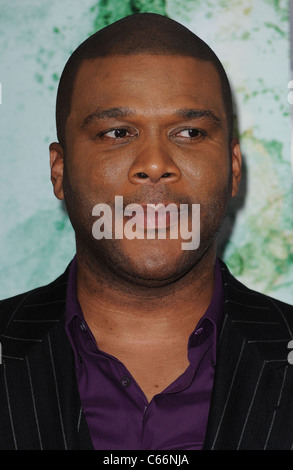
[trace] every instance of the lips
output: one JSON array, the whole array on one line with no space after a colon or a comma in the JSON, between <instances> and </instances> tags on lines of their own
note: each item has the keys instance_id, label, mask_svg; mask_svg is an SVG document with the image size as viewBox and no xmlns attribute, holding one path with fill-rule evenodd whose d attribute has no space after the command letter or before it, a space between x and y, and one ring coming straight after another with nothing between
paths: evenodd
<instances>
[{"instance_id":1,"label":"lips","mask_svg":"<svg viewBox=\"0 0 293 470\"><path fill-rule=\"evenodd\" d=\"M180 207L179 208L177 204L168 202L169 203L145 204L131 204L130 207L133 214L127 214L127 220L135 219L136 229L146 230L144 229L152 230L156 229L157 230L166 229L178 223Z\"/></svg>"}]
</instances>

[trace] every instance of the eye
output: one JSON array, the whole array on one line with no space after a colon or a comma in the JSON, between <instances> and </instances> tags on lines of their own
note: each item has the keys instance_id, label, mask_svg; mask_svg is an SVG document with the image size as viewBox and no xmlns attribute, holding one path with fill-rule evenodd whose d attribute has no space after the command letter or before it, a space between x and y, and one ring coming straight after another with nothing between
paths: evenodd
<instances>
[{"instance_id":1,"label":"eye","mask_svg":"<svg viewBox=\"0 0 293 470\"><path fill-rule=\"evenodd\" d=\"M192 139L197 139L203 137L207 135L206 132L197 128L190 128L186 129L183 129L179 131L176 132L175 135L177 137Z\"/></svg>"},{"instance_id":2,"label":"eye","mask_svg":"<svg viewBox=\"0 0 293 470\"><path fill-rule=\"evenodd\" d=\"M126 137L128 133L126 129L114 129L110 131L109 131L104 134L104 136L107 136L113 138L121 138Z\"/></svg>"},{"instance_id":3,"label":"eye","mask_svg":"<svg viewBox=\"0 0 293 470\"><path fill-rule=\"evenodd\" d=\"M134 131L130 131L124 128L116 128L101 132L97 136L103 138L116 139L116 140L123 139L128 137L132 137L137 134Z\"/></svg>"}]
</instances>

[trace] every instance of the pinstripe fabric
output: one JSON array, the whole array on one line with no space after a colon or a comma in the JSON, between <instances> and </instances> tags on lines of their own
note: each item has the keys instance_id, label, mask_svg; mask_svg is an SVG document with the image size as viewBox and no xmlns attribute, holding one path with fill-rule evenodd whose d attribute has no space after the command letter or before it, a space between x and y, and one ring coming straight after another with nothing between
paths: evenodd
<instances>
[{"instance_id":1,"label":"pinstripe fabric","mask_svg":"<svg viewBox=\"0 0 293 470\"><path fill-rule=\"evenodd\" d=\"M219 342L214 386L204 449L291 449L293 445L293 366L287 362L287 344L292 337L293 325L293 307L249 290L232 277L223 263L222 268L225 291L225 312ZM74 358L64 328L64 315L68 269L62 276L49 285L0 302L0 338L3 356L0 368L0 450L35 449L93 449L82 409L75 377Z\"/></svg>"},{"instance_id":2,"label":"pinstripe fabric","mask_svg":"<svg viewBox=\"0 0 293 470\"><path fill-rule=\"evenodd\" d=\"M225 316L222 327L218 349L216 372L207 433L204 449L243 450L291 449L293 438L293 403L292 399L293 383L293 366L289 364L287 358L288 353L287 344L292 337L293 325L293 308L287 305L252 291L243 286L229 274L226 267L222 265L223 276L225 288Z\"/></svg>"},{"instance_id":3,"label":"pinstripe fabric","mask_svg":"<svg viewBox=\"0 0 293 470\"><path fill-rule=\"evenodd\" d=\"M53 450L82 449L93 449L81 407L75 376L74 360L71 348L64 329L64 319L67 272L49 286L0 302L0 319L2 326L0 340L2 344L3 363L0 367L0 450L45 449Z\"/></svg>"}]
</instances>

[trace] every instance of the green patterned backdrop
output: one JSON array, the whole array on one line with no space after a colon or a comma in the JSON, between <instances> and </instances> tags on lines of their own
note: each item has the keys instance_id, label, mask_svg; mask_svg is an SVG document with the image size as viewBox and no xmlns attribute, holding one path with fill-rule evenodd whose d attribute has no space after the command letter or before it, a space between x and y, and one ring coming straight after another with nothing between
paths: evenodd
<instances>
[{"instance_id":1,"label":"green patterned backdrop","mask_svg":"<svg viewBox=\"0 0 293 470\"><path fill-rule=\"evenodd\" d=\"M49 142L56 140L54 116L55 98L58 80L64 64L71 52L89 35L98 29L131 13L144 11L161 13L179 21L204 39L217 53L227 70L234 94L237 126L244 158L244 175L239 198L233 202L221 235L219 252L234 274L249 286L293 304L293 241L291 139L290 108L288 83L290 79L289 2L280 0L157 0L150 1L136 0L65 0L61 2L56 0L0 0L0 80L2 87L0 110L0 146L1 170L0 297L4 298L50 281L62 272L74 254L74 235L62 206L54 197L49 177Z\"/></svg>"}]
</instances>

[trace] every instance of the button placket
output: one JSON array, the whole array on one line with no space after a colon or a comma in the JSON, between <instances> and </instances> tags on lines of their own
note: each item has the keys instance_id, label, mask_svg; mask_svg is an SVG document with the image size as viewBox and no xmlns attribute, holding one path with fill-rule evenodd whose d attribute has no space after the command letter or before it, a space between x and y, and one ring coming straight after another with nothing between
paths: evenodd
<instances>
[{"instance_id":1,"label":"button placket","mask_svg":"<svg viewBox=\"0 0 293 470\"><path fill-rule=\"evenodd\" d=\"M123 387L128 388L131 384L131 379L127 376L123 376L120 380L120 382Z\"/></svg>"}]
</instances>

